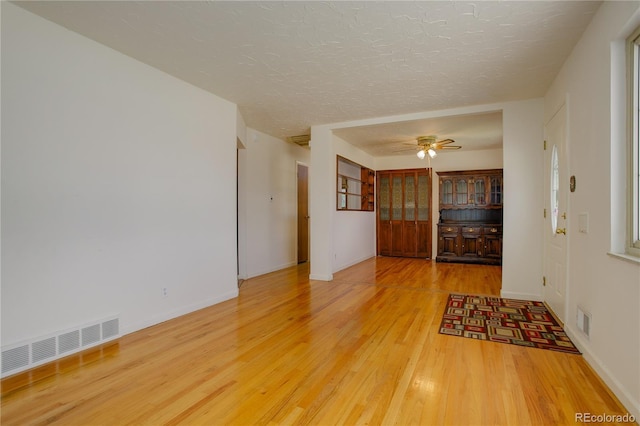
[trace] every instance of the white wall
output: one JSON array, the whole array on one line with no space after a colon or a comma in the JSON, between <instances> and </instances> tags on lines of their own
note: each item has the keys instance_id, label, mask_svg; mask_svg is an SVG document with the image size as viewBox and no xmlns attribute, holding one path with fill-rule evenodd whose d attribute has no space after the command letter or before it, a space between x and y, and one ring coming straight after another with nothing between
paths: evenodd
<instances>
[{"instance_id":1,"label":"white wall","mask_svg":"<svg viewBox=\"0 0 640 426\"><path fill-rule=\"evenodd\" d=\"M537 300L542 298L543 235L544 215L543 191L544 185L543 114L543 102L541 98L527 101L508 103L503 110L504 164L503 254L502 297Z\"/></svg>"},{"instance_id":2,"label":"white wall","mask_svg":"<svg viewBox=\"0 0 640 426\"><path fill-rule=\"evenodd\" d=\"M545 120L547 121L567 98L568 127L569 175L575 175L577 181L576 192L569 195L568 228L569 248L568 265L567 318L565 326L587 359L636 418L640 417L640 264L610 256L606 252L617 250L615 233L624 228L625 219L625 187L618 174L625 169L625 143L625 79L624 56L624 38L640 24L640 2L604 2L545 97ZM576 310L578 305L592 315L590 339L585 338L576 328ZM577 215L584 212L589 214L589 234L576 233Z\"/></svg>"},{"instance_id":3,"label":"white wall","mask_svg":"<svg viewBox=\"0 0 640 426\"><path fill-rule=\"evenodd\" d=\"M248 279L247 266L247 190L248 186L246 169L247 153L246 147L247 141L247 128L243 117L238 110L236 127L237 137L237 245L238 243L237 252L238 260L237 269L238 279Z\"/></svg>"},{"instance_id":4,"label":"white wall","mask_svg":"<svg viewBox=\"0 0 640 426\"><path fill-rule=\"evenodd\" d=\"M79 325L114 314L120 314L121 331L125 333L237 296L236 255L235 168L236 144L236 106L34 15L10 3L2 1L2 288L2 345L11 344ZM169 295L161 295L166 286Z\"/></svg>"},{"instance_id":5,"label":"white wall","mask_svg":"<svg viewBox=\"0 0 640 426\"><path fill-rule=\"evenodd\" d=\"M332 273L346 268L376 255L376 212L362 211L336 211L336 201L337 177L335 173L333 177L334 199L332 207L333 211L333 262ZM335 153L364 167L373 169L374 163L373 157L349 144L334 134L333 139L333 145Z\"/></svg>"},{"instance_id":6,"label":"white wall","mask_svg":"<svg viewBox=\"0 0 640 426\"><path fill-rule=\"evenodd\" d=\"M309 191L310 201L309 205L310 219L310 279L328 281L333 279L334 264L335 258L334 251L333 224L336 205L336 173L337 167L331 128L327 126L311 126L311 166L309 172Z\"/></svg>"},{"instance_id":7,"label":"white wall","mask_svg":"<svg viewBox=\"0 0 640 426\"><path fill-rule=\"evenodd\" d=\"M308 149L275 138L247 127L247 136L246 149L243 153L246 157L240 168L240 172L246 184L246 211L242 214L246 215L246 236L247 240L246 251L247 277L252 277L277 270L297 264L297 162L309 165L310 153Z\"/></svg>"}]
</instances>

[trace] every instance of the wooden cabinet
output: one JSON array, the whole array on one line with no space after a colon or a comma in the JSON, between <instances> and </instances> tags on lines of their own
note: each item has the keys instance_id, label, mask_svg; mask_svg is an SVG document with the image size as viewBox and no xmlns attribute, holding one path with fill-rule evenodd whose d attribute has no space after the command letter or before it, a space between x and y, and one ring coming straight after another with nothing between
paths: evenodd
<instances>
[{"instance_id":1,"label":"wooden cabinet","mask_svg":"<svg viewBox=\"0 0 640 426\"><path fill-rule=\"evenodd\" d=\"M502 252L502 229L501 225L496 225L489 227L480 227L474 223L460 223L460 226L452 226L446 223L440 223L438 226L438 251L436 261L443 262L474 263L491 264L501 264Z\"/></svg>"},{"instance_id":2,"label":"wooden cabinet","mask_svg":"<svg viewBox=\"0 0 640 426\"><path fill-rule=\"evenodd\" d=\"M483 227L484 243L482 256L489 259L494 259L498 262L501 262L502 254L502 226L493 226L489 227Z\"/></svg>"},{"instance_id":3,"label":"wooden cabinet","mask_svg":"<svg viewBox=\"0 0 640 426\"><path fill-rule=\"evenodd\" d=\"M438 172L439 178L440 200L440 209L486 207L493 208L502 208L502 194L503 178L501 169L491 169L493 170L477 171Z\"/></svg>"},{"instance_id":4,"label":"wooden cabinet","mask_svg":"<svg viewBox=\"0 0 640 426\"><path fill-rule=\"evenodd\" d=\"M501 264L502 254L502 215L503 177L501 169L464 171L452 172L438 172L439 179L440 215L438 226L438 250L436 260L442 262L481 263L486 264Z\"/></svg>"},{"instance_id":5,"label":"wooden cabinet","mask_svg":"<svg viewBox=\"0 0 640 426\"><path fill-rule=\"evenodd\" d=\"M378 214L377 219L377 251L379 255L389 256L431 258L431 169L412 169L411 170L381 171L377 173Z\"/></svg>"}]
</instances>

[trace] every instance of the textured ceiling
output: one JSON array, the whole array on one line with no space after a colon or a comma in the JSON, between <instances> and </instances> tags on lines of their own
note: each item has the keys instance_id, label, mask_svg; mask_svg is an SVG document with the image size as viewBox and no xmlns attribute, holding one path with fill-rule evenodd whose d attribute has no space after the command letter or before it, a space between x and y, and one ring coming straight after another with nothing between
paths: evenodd
<instances>
[{"instance_id":1,"label":"textured ceiling","mask_svg":"<svg viewBox=\"0 0 640 426\"><path fill-rule=\"evenodd\" d=\"M314 125L539 97L543 95L601 3L588 1L559 1L401 2L397 1L377 2L222 2L31 1L16 3L22 7L237 104L248 126L280 138L306 133ZM344 131L342 136L349 141L362 144L382 130L378 127L373 134L364 130ZM384 133L396 142L414 131L395 126L396 134ZM452 133L438 132L439 138L453 137Z\"/></svg>"},{"instance_id":2,"label":"textured ceiling","mask_svg":"<svg viewBox=\"0 0 640 426\"><path fill-rule=\"evenodd\" d=\"M375 156L402 155L415 154L417 150L417 136L423 136L434 135L439 140L447 138L454 139L456 145L462 146L465 151L475 150L498 149L502 148L502 112L495 112L450 116L443 117L346 128L333 130L335 134L341 138L357 146ZM457 151L444 151L451 154Z\"/></svg>"}]
</instances>

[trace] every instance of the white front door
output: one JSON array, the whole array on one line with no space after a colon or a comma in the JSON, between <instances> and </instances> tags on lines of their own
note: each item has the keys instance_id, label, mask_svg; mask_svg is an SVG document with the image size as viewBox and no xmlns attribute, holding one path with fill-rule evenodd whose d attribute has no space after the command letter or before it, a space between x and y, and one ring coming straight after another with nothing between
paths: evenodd
<instances>
[{"instance_id":1,"label":"white front door","mask_svg":"<svg viewBox=\"0 0 640 426\"><path fill-rule=\"evenodd\" d=\"M567 196L569 181L567 174L566 135L566 109L564 105L554 116L545 128L545 138L546 142L545 155L545 222L544 233L545 237L544 276L543 298L562 322L566 322L567 247L568 218L567 213Z\"/></svg>"}]
</instances>

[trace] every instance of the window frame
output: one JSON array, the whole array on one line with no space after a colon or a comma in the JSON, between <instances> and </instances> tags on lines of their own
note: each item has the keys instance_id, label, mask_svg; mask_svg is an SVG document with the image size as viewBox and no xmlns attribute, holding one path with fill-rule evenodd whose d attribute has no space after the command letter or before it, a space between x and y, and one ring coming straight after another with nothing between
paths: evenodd
<instances>
[{"instance_id":1,"label":"window frame","mask_svg":"<svg viewBox=\"0 0 640 426\"><path fill-rule=\"evenodd\" d=\"M628 114L627 127L627 201L627 226L625 250L626 254L640 258L640 26L626 39L626 52L628 94L627 107Z\"/></svg>"}]
</instances>

